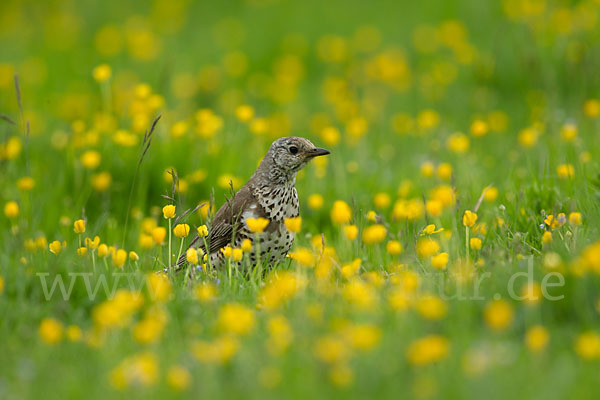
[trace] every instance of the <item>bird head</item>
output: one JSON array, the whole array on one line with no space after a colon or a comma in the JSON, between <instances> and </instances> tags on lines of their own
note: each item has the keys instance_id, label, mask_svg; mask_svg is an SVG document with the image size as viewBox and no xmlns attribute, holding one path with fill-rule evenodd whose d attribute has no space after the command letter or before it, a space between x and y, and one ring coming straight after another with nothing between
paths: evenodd
<instances>
[{"instance_id":1,"label":"bird head","mask_svg":"<svg viewBox=\"0 0 600 400\"><path fill-rule=\"evenodd\" d=\"M287 174L295 173L302 169L309 161L316 157L331 154L328 150L316 147L307 139L300 137L282 137L272 143L266 157L272 159L272 165Z\"/></svg>"}]
</instances>

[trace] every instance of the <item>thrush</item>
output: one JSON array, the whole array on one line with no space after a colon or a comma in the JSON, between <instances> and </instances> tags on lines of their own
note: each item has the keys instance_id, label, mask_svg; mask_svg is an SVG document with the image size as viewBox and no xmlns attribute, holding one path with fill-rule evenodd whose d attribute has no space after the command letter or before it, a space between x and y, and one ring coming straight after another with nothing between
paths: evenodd
<instances>
[{"instance_id":1,"label":"thrush","mask_svg":"<svg viewBox=\"0 0 600 400\"><path fill-rule=\"evenodd\" d=\"M213 268L219 268L225 264L225 256L221 250L227 246L239 247L245 239L251 240L253 244L251 251L246 254L251 264L255 266L258 260L271 264L279 262L285 257L292 246L296 234L289 231L284 224L285 219L299 216L299 204L297 191L295 185L297 173L315 157L330 154L328 150L316 147L307 139L300 137L283 137L274 141L249 181L236 193L222 205L215 215L206 238L195 237L189 247L199 249L210 256L210 263ZM263 232L256 235L251 232L246 222L248 218L266 218L269 222ZM186 259L184 254L178 261L178 270L185 265Z\"/></svg>"}]
</instances>

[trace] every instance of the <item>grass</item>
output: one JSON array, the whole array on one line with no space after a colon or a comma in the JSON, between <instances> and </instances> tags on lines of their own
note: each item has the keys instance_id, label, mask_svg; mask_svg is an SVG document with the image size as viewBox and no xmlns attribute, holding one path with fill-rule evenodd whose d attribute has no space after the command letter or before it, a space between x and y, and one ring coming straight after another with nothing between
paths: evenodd
<instances>
[{"instance_id":1,"label":"grass","mask_svg":"<svg viewBox=\"0 0 600 400\"><path fill-rule=\"evenodd\" d=\"M79 3L57 1L47 5L8 0L0 5L0 202L4 208L0 238L0 340L3 344L0 383L1 398L137 398L238 397L399 398L585 398L596 395L600 354L599 137L598 27L599 5L594 1L426 1L424 5L395 2L318 2L254 1L198 4L186 1ZM175 262L182 240L166 232L180 222L191 226L190 242L198 226L210 223L209 205L218 207L249 178L274 138L289 135L305 136L332 154L314 161L297 177L302 223L290 259L276 266L233 268L195 275L154 273ZM176 204L176 220L163 219L162 206ZM466 209L477 213L477 221L468 228L463 219ZM86 232L74 233L74 223L83 218ZM334 202L343 200L351 209L347 216ZM356 238L347 237L347 225L358 227ZM103 248L85 242L98 235ZM423 230L430 224L443 231L427 234ZM400 255L393 251L393 240L403 245Z\"/></svg>"}]
</instances>

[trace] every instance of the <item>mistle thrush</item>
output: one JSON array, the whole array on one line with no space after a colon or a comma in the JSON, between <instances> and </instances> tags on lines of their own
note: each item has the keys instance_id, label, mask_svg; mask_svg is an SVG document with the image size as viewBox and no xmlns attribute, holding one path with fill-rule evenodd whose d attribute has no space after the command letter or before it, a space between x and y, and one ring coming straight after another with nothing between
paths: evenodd
<instances>
[{"instance_id":1,"label":"mistle thrush","mask_svg":"<svg viewBox=\"0 0 600 400\"><path fill-rule=\"evenodd\" d=\"M284 223L285 219L299 216L299 203L295 183L297 174L313 157L331 154L328 150L315 147L309 140L299 137L283 137L273 142L257 169L248 182L218 210L214 217L207 238L196 237L190 244L190 248L200 248L206 254L205 239L208 246L211 267L216 268L222 267L226 260L221 249L227 246L239 247L244 239L250 239L253 243L252 250L246 254L251 264L255 265L258 260L272 264L280 261L285 257L292 246L295 234L287 229ZM270 222L261 234L256 235L251 232L245 221L249 218L260 218L267 218ZM185 265L185 253L178 261L178 269ZM256 252L260 248L260 259ZM256 238L259 242L257 246L254 242Z\"/></svg>"}]
</instances>

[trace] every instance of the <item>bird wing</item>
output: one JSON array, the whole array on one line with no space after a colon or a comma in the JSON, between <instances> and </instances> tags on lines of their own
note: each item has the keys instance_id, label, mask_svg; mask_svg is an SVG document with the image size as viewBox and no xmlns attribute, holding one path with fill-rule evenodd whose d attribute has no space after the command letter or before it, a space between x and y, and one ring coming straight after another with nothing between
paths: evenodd
<instances>
[{"instance_id":1,"label":"bird wing","mask_svg":"<svg viewBox=\"0 0 600 400\"><path fill-rule=\"evenodd\" d=\"M215 252L230 244L234 233L238 231L240 225L242 213L247 206L252 203L257 203L250 187L247 185L242 188L231 198L226 201L217 212L214 216L206 242L209 246L208 255ZM199 248L206 252L204 239L196 235L188 248ZM185 264L186 258L185 252L179 259L177 265L178 270Z\"/></svg>"}]
</instances>

